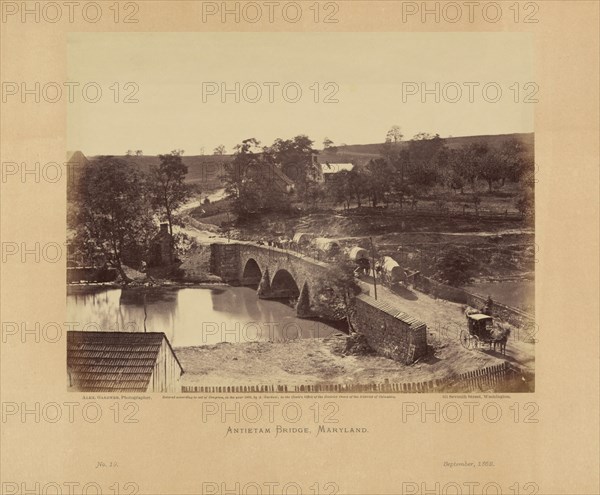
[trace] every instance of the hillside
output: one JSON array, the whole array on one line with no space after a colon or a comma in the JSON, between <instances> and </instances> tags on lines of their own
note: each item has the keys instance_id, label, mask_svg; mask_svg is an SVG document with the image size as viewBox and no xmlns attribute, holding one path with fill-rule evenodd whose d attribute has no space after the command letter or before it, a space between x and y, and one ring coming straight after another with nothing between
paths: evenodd
<instances>
[{"instance_id":1,"label":"hillside","mask_svg":"<svg viewBox=\"0 0 600 495\"><path fill-rule=\"evenodd\" d=\"M323 150L319 152L319 162L324 163L328 162L335 163L352 162L358 164L367 163L370 159L379 157L383 143L377 143L375 144L361 144L338 146L335 153ZM503 142L509 139L515 138L520 140L525 146L528 151L533 155L534 147L534 133L515 133L511 134L491 135L467 136L443 138L449 148L454 149L477 142L485 142L491 147L496 148L500 147ZM403 149L407 147L410 141L406 140L397 144L399 149Z\"/></svg>"},{"instance_id":2,"label":"hillside","mask_svg":"<svg viewBox=\"0 0 600 495\"><path fill-rule=\"evenodd\" d=\"M183 156L183 163L188 166L188 174L186 178L186 182L200 185L203 190L208 190L222 187L222 183L220 177L224 174L223 166L232 160L232 155L198 155L194 156ZM116 156L118 158L138 166L141 169L146 171L160 163L158 156L149 155L147 156ZM90 161L98 157L89 157Z\"/></svg>"}]
</instances>

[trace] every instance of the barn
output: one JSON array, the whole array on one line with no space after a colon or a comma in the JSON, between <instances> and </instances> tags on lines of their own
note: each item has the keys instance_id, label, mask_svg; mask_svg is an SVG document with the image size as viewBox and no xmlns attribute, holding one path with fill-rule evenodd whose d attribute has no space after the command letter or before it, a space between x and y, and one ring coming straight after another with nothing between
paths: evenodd
<instances>
[{"instance_id":1,"label":"barn","mask_svg":"<svg viewBox=\"0 0 600 495\"><path fill-rule=\"evenodd\" d=\"M181 392L181 377L184 372L165 334L161 332L104 332L68 331L67 336L67 370L69 391L84 392Z\"/></svg>"}]
</instances>

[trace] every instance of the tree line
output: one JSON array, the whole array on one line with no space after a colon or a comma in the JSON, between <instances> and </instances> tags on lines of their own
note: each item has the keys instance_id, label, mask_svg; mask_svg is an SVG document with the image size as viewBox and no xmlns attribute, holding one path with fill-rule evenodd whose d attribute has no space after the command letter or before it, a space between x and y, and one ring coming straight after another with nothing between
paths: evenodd
<instances>
[{"instance_id":1,"label":"tree line","mask_svg":"<svg viewBox=\"0 0 600 495\"><path fill-rule=\"evenodd\" d=\"M342 171L337 174L336 180L331 183L331 193L335 201L348 207L354 201L359 208L364 201L369 201L373 207L381 203L397 203L402 207L406 200L427 196L436 187L464 194L467 187L473 194L473 201L477 207L480 201L480 183L484 181L490 194L495 188L502 188L507 182L520 183L528 187L533 169L533 161L523 144L515 138L505 140L498 148L492 147L483 141L463 145L458 148L449 148L444 139L437 135L419 133L406 143L400 143L401 135L391 131L386 142L382 147L379 158L371 159L365 166L356 166L350 171Z\"/></svg>"},{"instance_id":2,"label":"tree line","mask_svg":"<svg viewBox=\"0 0 600 495\"><path fill-rule=\"evenodd\" d=\"M276 139L271 146L260 146L260 142L254 138L246 140L237 146L232 163L227 166L223 179L228 197L233 200L234 209L239 216L245 217L271 210L286 210L294 203L302 203L307 208L315 207L324 202L333 202L349 209L352 203L359 207L367 203L374 207L382 203L403 205L429 195L435 188L448 190L461 195L470 190L470 200L477 211L481 202L482 184L486 184L488 192L504 187L507 182L518 183L522 185L515 207L524 214L531 212L533 205L533 158L522 142L515 138L508 138L496 148L481 140L452 149L438 134L419 133L407 142L402 142L403 136L398 126L393 126L387 134L385 143L381 147L379 157L371 159L365 164L356 164L353 169L336 172L333 180L323 183L321 166L326 171L328 164L319 165L314 158L318 153L312 140L303 134L290 139ZM294 194L282 187L276 175L278 168L294 182ZM326 150L335 149L331 140L327 139L324 143Z\"/></svg>"}]
</instances>

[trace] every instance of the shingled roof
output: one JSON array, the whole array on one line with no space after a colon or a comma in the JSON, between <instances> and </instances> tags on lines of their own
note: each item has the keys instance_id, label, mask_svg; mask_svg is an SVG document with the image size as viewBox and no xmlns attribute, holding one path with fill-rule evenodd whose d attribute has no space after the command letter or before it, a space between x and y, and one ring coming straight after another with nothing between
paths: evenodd
<instances>
[{"instance_id":1,"label":"shingled roof","mask_svg":"<svg viewBox=\"0 0 600 495\"><path fill-rule=\"evenodd\" d=\"M160 332L141 333L137 332L103 332L69 331L67 335L67 368L70 378L70 384L73 389L94 392L145 392L148 388L160 349L164 338L172 353L173 351L164 333ZM175 355L175 361L181 366Z\"/></svg>"}]
</instances>

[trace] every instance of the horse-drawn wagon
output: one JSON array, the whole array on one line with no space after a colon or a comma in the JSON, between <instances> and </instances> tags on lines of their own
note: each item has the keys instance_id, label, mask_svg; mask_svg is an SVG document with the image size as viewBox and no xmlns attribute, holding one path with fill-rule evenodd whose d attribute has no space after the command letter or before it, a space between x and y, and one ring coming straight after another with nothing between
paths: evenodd
<instances>
[{"instance_id":1,"label":"horse-drawn wagon","mask_svg":"<svg viewBox=\"0 0 600 495\"><path fill-rule=\"evenodd\" d=\"M389 287L393 287L399 284L406 284L406 274L405 272L394 259L388 256L384 256L379 264L378 264L382 282Z\"/></svg>"},{"instance_id":2,"label":"horse-drawn wagon","mask_svg":"<svg viewBox=\"0 0 600 495\"><path fill-rule=\"evenodd\" d=\"M368 275L370 267L369 255L367 250L358 246L354 246L347 251L347 256L351 261L355 263L356 267L354 272L357 276L361 274Z\"/></svg>"},{"instance_id":3,"label":"horse-drawn wagon","mask_svg":"<svg viewBox=\"0 0 600 495\"><path fill-rule=\"evenodd\" d=\"M505 353L507 340L510 334L510 329L505 326L495 326L492 316L482 313L475 312L466 314L467 324L467 329L463 329L460 334L460 343L467 349L476 349L481 347L485 344L488 344L490 349L499 346L500 352Z\"/></svg>"}]
</instances>

